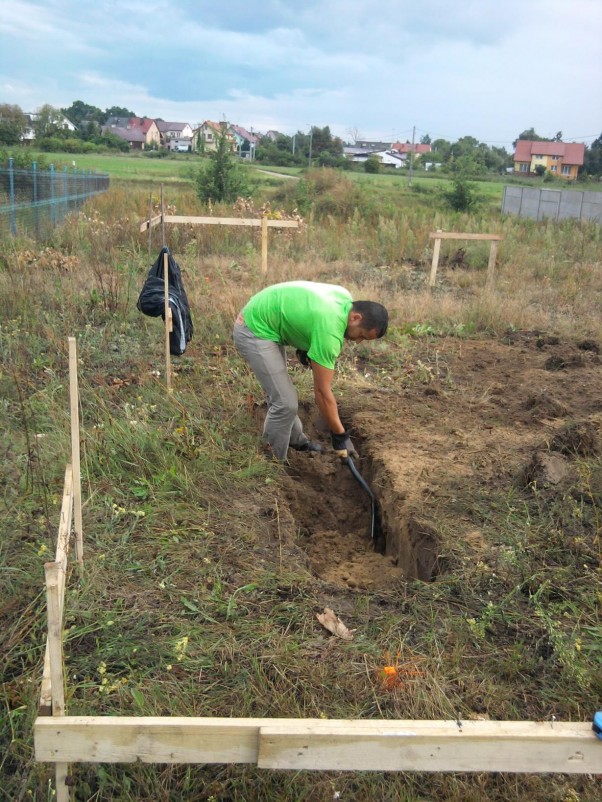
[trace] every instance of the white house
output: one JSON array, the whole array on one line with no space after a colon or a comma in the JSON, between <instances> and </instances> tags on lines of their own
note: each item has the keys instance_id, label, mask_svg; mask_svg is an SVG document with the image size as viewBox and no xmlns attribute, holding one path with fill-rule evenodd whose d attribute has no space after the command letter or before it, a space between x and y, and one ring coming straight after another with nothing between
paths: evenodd
<instances>
[{"instance_id":1,"label":"white house","mask_svg":"<svg viewBox=\"0 0 602 802\"><path fill-rule=\"evenodd\" d=\"M173 140L192 140L193 130L189 123L181 122L169 122L161 120L154 120L160 133L161 144L168 147L172 150L177 149L169 146L169 143Z\"/></svg>"},{"instance_id":2,"label":"white house","mask_svg":"<svg viewBox=\"0 0 602 802\"><path fill-rule=\"evenodd\" d=\"M351 161L358 163L365 163L369 157L374 157L378 158L381 164L385 166L397 169L405 166L406 162L406 154L401 154L395 151L386 149L378 150L372 150L361 147L344 147L344 156Z\"/></svg>"}]
</instances>

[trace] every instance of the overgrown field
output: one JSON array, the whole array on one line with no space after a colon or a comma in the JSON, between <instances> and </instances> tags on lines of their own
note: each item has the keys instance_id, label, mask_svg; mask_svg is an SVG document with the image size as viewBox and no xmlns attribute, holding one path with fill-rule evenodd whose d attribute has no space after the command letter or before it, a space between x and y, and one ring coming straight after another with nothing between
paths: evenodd
<instances>
[{"instance_id":1,"label":"overgrown field","mask_svg":"<svg viewBox=\"0 0 602 802\"><path fill-rule=\"evenodd\" d=\"M601 538L602 520L602 251L599 228L590 224L502 220L492 205L471 216L448 213L436 194L372 192L325 170L266 189L254 206L268 202L271 214L302 217L300 231L270 229L269 276L260 272L259 230L166 226L166 241L181 267L196 331L184 356L174 359L174 394L165 393L162 323L136 310L137 295L162 243L137 230L148 214L148 193L114 188L56 231L51 243L4 242L0 262L0 414L4 435L0 465L3 511L0 533L0 653L3 697L0 800L50 800L54 771L33 760L32 726L37 710L46 628L43 564L54 552L65 465L70 460L67 337L78 338L85 566L69 576L65 636L68 712L74 714L443 719L589 720L602 705ZM301 278L345 284L355 296L380 300L389 307L393 323L384 341L345 347L335 382L344 420L353 428L366 472L382 501L384 525L399 538L397 514L430 550L429 572L404 574L391 552L376 556L362 533L366 513L354 485L331 456L296 455L287 468L266 461L258 445L263 402L259 387L230 343L233 318L250 295L268 282ZM559 775L274 772L244 766L80 765L72 767L76 800L365 801L593 802L599 799L599 777ZM494 289L485 289L488 243L444 241L437 288L427 291L433 243L428 234L437 229L502 234ZM310 376L291 360L305 418L317 437L328 440L314 414ZM354 630L353 642L334 639L315 618L328 605ZM192 192L168 188L165 203L179 214L201 214ZM550 454L559 455L566 470L557 482L541 466ZM217 216L257 215L252 203L212 209ZM394 683L383 674L384 666L396 666Z\"/></svg>"}]
</instances>

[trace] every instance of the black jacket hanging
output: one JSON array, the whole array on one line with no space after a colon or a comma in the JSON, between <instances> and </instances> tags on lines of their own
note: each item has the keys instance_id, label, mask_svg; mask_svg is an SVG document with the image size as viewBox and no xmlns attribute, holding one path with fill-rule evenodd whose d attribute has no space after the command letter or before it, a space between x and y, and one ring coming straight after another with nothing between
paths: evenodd
<instances>
[{"instance_id":1,"label":"black jacket hanging","mask_svg":"<svg viewBox=\"0 0 602 802\"><path fill-rule=\"evenodd\" d=\"M168 254L168 284L169 304L172 314L172 330L169 335L170 345L170 354L175 355L181 355L185 350L188 342L193 338L193 325L188 300L183 286L180 268L167 247L163 247L150 270L138 299L137 308L145 314L154 317L161 317L165 320L164 255Z\"/></svg>"}]
</instances>

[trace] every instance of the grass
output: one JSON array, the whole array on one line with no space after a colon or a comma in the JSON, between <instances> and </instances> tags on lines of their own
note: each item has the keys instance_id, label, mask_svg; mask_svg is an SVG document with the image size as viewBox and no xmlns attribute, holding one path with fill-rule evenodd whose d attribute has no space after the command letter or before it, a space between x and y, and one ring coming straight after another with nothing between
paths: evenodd
<instances>
[{"instance_id":1,"label":"grass","mask_svg":"<svg viewBox=\"0 0 602 802\"><path fill-rule=\"evenodd\" d=\"M4 304L0 335L0 421L5 432L0 469L4 514L0 526L1 642L4 715L0 719L0 798L47 800L51 768L34 763L31 734L39 690L45 627L43 564L54 550L65 463L69 454L67 336L77 335L80 377L86 563L84 577L71 576L66 603L68 700L70 714L450 718L475 697L492 718L522 718L526 707L534 716L583 719L600 693L599 612L581 564L596 562L583 548L600 529L599 457L583 459L581 494L568 493L551 504L542 493L525 500L475 489L472 515L487 536L499 542L499 571L474 562L440 516L449 569L442 581L406 583L377 599L361 592L346 602L361 634L349 645L323 638L313 624L319 589L295 542L280 531L282 471L257 454L255 424L248 412L258 389L231 345L230 323L246 297L261 286L259 232L180 227L167 234L182 267L197 329L190 351L177 361L176 393L165 393L159 322L139 315L134 302L149 265L146 236L136 232L149 204L144 192L121 184L57 230L49 243L7 242L0 271ZM600 231L593 225L502 220L488 209L467 217L422 202L422 193L405 193L396 206L377 182L356 213L312 212L312 226L270 237L270 281L299 277L340 282L368 297L385 298L393 314L389 350L376 350L371 358L379 380L399 389L430 378L401 371L397 349L419 353L425 372L430 364L423 353L433 335L499 337L512 328L538 328L564 335L601 338ZM599 792L594 779L503 775L272 772L237 766L152 766L137 764L75 767L78 800L328 800L335 798L360 800L530 800L534 802L593 802ZM445 273L435 294L425 291L433 229L493 230L504 232L495 293L483 294L487 253L470 244L465 266ZM387 656L399 652L419 672L403 691L385 691L377 678ZM191 191L172 186L166 201L183 214L197 212ZM354 394L354 373L343 359L339 381L347 393ZM543 669L537 650L553 648L560 657ZM274 198L274 187L267 186L257 203ZM456 246L443 244L442 265ZM338 198L336 184L325 190Z\"/></svg>"}]
</instances>

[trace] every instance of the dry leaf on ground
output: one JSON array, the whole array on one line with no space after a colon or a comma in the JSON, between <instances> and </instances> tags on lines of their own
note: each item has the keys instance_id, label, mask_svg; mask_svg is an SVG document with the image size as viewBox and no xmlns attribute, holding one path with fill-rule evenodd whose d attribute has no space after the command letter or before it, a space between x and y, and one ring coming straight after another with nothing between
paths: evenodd
<instances>
[{"instance_id":1,"label":"dry leaf on ground","mask_svg":"<svg viewBox=\"0 0 602 802\"><path fill-rule=\"evenodd\" d=\"M328 631L344 640L349 641L353 640L353 634L343 623L334 612L331 608L324 608L324 612L315 614L318 620Z\"/></svg>"}]
</instances>

